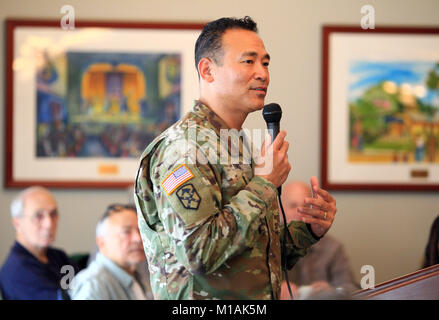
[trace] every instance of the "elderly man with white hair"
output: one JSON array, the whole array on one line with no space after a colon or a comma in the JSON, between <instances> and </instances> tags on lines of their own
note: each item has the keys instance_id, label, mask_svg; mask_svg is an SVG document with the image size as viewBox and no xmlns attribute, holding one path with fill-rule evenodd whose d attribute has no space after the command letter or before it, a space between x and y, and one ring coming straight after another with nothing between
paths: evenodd
<instances>
[{"instance_id":1,"label":"elderly man with white hair","mask_svg":"<svg viewBox=\"0 0 439 320\"><path fill-rule=\"evenodd\" d=\"M114 204L109 206L103 216L99 221L96 228L96 241L99 251L91 264L74 278L70 293L74 300L136 300L153 299L149 282L149 276L147 279L137 271L140 264L145 263L146 259L137 223L137 216L135 207L131 205L118 204Z\"/></svg>"},{"instance_id":2,"label":"elderly man with white hair","mask_svg":"<svg viewBox=\"0 0 439 320\"><path fill-rule=\"evenodd\" d=\"M12 247L8 257L0 271L0 288L4 299L44 300L49 299L69 299L68 293L61 286L61 280L64 275L61 271L63 266L70 265L77 271L77 267L68 257L64 251L50 247L55 240L59 216L56 201L48 189L36 186L25 189L16 196L11 204L12 223L16 231L16 241Z\"/></svg>"}]
</instances>

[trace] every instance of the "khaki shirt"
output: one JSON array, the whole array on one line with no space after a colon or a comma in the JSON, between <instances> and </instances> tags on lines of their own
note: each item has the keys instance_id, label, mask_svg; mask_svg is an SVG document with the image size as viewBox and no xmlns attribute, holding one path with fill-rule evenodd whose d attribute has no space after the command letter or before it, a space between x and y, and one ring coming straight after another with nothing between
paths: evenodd
<instances>
[{"instance_id":1,"label":"khaki shirt","mask_svg":"<svg viewBox=\"0 0 439 320\"><path fill-rule=\"evenodd\" d=\"M249 147L238 133L238 140L227 137L227 143L221 143L221 129L229 129L223 120L202 103L196 102L193 110L155 139L142 154L135 186L135 199L138 211L139 226L150 270L151 284L155 299L278 299L280 294L281 270L281 239L283 232L280 223L276 187L266 179L254 175L254 161L243 161L243 155ZM316 240L307 225L301 222L292 222L289 227L293 239L286 245L288 266L290 269ZM232 161L223 162L224 151L229 155L238 150L241 161L237 164Z\"/></svg>"}]
</instances>

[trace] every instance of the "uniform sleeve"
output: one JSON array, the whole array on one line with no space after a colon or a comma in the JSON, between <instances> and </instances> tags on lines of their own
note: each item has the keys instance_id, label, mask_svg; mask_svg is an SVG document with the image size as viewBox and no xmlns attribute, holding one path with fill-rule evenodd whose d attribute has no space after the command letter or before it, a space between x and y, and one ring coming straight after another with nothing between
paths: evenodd
<instances>
[{"instance_id":1,"label":"uniform sleeve","mask_svg":"<svg viewBox=\"0 0 439 320\"><path fill-rule=\"evenodd\" d=\"M288 225L291 237L287 234L287 240L285 248L286 249L287 267L289 270L294 266L301 257L305 256L309 248L319 240L315 238L310 229L308 225L303 222L299 221L291 221ZM281 242L284 236L285 228L283 228L281 234Z\"/></svg>"},{"instance_id":2,"label":"uniform sleeve","mask_svg":"<svg viewBox=\"0 0 439 320\"><path fill-rule=\"evenodd\" d=\"M220 167L209 163L203 154L198 153L195 160L192 152L182 151L181 147L186 141L177 141L157 150L151 160L150 169L158 213L165 229L170 238L170 245L174 250L177 258L191 274L206 273L211 273L226 262L229 258L255 245L260 236L259 229L267 209L271 207L276 200L277 192L275 187L269 181L259 177L253 177L228 203L224 203L221 194L221 176ZM180 178L182 174L186 174L185 178Z\"/></svg>"}]
</instances>

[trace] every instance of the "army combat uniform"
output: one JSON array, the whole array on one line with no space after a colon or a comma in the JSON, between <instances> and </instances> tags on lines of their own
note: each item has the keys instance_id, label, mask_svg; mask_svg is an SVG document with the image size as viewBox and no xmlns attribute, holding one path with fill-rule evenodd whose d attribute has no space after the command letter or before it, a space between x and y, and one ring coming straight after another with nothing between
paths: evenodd
<instances>
[{"instance_id":1,"label":"army combat uniform","mask_svg":"<svg viewBox=\"0 0 439 320\"><path fill-rule=\"evenodd\" d=\"M254 175L254 162L237 164L230 162L224 163L220 161L220 129L229 129L224 121L203 104L196 102L193 110L155 139L142 154L135 185L135 199L138 212L139 226L151 275L151 285L155 299L278 299L280 294L281 274L281 240L283 229L280 224L276 187L266 179ZM301 222L293 222L288 225L293 239L286 245L289 269L304 255L309 247L317 241L309 226ZM205 130L214 134L208 139L197 136L196 140L190 139L192 128L197 134ZM232 145L227 144L230 149L238 148L241 156L246 144ZM209 150L215 150L218 156L216 162L210 160ZM239 142L244 139L239 135Z\"/></svg>"}]
</instances>

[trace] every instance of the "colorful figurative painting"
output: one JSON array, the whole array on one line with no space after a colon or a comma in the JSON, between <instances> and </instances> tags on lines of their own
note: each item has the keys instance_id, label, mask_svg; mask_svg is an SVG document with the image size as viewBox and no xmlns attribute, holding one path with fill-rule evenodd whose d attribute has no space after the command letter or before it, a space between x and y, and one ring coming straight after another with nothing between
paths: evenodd
<instances>
[{"instance_id":1,"label":"colorful figurative painting","mask_svg":"<svg viewBox=\"0 0 439 320\"><path fill-rule=\"evenodd\" d=\"M371 163L439 163L439 61L352 61L349 66L349 83L348 92L349 114L349 150L348 161L352 163L366 162Z\"/></svg>"},{"instance_id":2,"label":"colorful figurative painting","mask_svg":"<svg viewBox=\"0 0 439 320\"><path fill-rule=\"evenodd\" d=\"M160 133L180 118L181 102L181 58L180 54L153 53L90 52L68 52L51 59L47 53L42 55L41 63L36 76L37 90L36 94L37 104L37 126L36 157L116 157L121 158L126 157L135 158L140 156L146 146Z\"/></svg>"}]
</instances>

